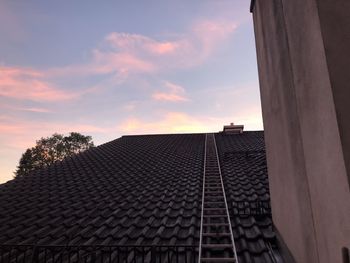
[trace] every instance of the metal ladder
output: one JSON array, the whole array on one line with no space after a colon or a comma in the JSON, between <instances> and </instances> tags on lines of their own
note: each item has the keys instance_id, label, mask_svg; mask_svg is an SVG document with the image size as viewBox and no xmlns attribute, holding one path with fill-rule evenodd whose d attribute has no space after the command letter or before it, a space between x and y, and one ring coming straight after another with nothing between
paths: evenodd
<instances>
[{"instance_id":1,"label":"metal ladder","mask_svg":"<svg viewBox=\"0 0 350 263\"><path fill-rule=\"evenodd\" d=\"M234 240L232 230L225 192L219 161L215 138L214 134L206 134L205 145L204 167L203 182L202 204L201 219L199 254L199 263L204 262L233 262L237 263L238 262Z\"/></svg>"}]
</instances>

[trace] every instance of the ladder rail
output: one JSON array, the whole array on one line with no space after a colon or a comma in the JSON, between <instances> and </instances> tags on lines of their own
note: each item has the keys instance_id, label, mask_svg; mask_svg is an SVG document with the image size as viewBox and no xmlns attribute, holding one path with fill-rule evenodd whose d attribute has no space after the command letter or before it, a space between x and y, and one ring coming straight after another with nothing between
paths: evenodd
<instances>
[{"instance_id":1,"label":"ladder rail","mask_svg":"<svg viewBox=\"0 0 350 263\"><path fill-rule=\"evenodd\" d=\"M231 220L226 195L220 164L215 135L212 133L205 135L204 167L203 172L202 204L200 230L199 252L198 263L207 262L231 262L238 263L238 259L233 234ZM211 249L230 249L233 257L218 257L215 253L210 256L204 256L204 250ZM227 243L221 243L217 241L213 243L206 243L209 241L204 241L204 237L208 238L217 236L226 237L231 241ZM207 232L207 227L211 226L215 227L220 225L225 226L230 229L220 233L215 233ZM219 221L215 222L207 221L211 218L224 219L227 223L223 223ZM222 205L219 207L212 207L212 204L218 204L218 203ZM206 230L204 234L204 226L206 226Z\"/></svg>"},{"instance_id":2,"label":"ladder rail","mask_svg":"<svg viewBox=\"0 0 350 263\"><path fill-rule=\"evenodd\" d=\"M223 193L224 201L227 215L228 219L229 228L231 236L231 239L233 247L234 256L237 263L238 263L238 260L236 248L234 239L233 234L231 220L230 216L227 202L225 189L224 185L221 171L220 162L218 154L217 146L215 136L216 135L212 134L214 141L214 143L216 155L220 177Z\"/></svg>"},{"instance_id":3,"label":"ladder rail","mask_svg":"<svg viewBox=\"0 0 350 263\"><path fill-rule=\"evenodd\" d=\"M202 196L202 200L201 215L200 234L199 250L198 263L202 262L201 261L202 248L203 232L203 227L204 209L204 204L205 188L205 184L206 166L207 148L207 140L208 134L206 134L205 137L204 156L204 160L203 177Z\"/></svg>"}]
</instances>

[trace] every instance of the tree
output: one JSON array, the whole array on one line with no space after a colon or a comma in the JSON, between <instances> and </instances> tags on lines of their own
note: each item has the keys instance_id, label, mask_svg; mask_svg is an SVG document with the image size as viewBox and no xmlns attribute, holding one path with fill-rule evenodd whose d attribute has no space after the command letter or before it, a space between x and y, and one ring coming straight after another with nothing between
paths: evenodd
<instances>
[{"instance_id":1,"label":"tree","mask_svg":"<svg viewBox=\"0 0 350 263\"><path fill-rule=\"evenodd\" d=\"M56 133L49 137L42 138L36 142L36 146L28 149L23 153L15 172L15 177L20 177L28 175L31 172L40 168L46 167L69 156L73 155L86 150L94 146L91 136L86 136L76 132L72 132L67 136Z\"/></svg>"}]
</instances>

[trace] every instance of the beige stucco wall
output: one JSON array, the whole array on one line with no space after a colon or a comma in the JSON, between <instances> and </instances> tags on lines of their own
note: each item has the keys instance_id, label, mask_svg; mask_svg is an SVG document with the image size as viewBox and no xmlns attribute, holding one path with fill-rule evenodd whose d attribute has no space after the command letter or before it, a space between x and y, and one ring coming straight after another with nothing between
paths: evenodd
<instances>
[{"instance_id":1,"label":"beige stucco wall","mask_svg":"<svg viewBox=\"0 0 350 263\"><path fill-rule=\"evenodd\" d=\"M344 40L350 40L350 15L350 6L343 0L257 0L253 12L257 50L261 95L274 223L297 262L342 262L341 249L345 246L350 247L350 196L348 176L346 170L350 145L349 141L350 135L350 88L345 88L350 85L350 44ZM345 30L337 30L333 34L332 29L337 23L338 17L342 17L340 24ZM343 7L349 10L331 7L344 1ZM343 56L338 54L340 49Z\"/></svg>"}]
</instances>

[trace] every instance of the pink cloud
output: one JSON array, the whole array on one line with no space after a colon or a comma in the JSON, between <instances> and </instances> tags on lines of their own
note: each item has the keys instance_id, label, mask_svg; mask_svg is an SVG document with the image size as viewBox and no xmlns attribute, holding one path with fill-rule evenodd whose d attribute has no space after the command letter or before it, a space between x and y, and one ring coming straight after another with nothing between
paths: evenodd
<instances>
[{"instance_id":1,"label":"pink cloud","mask_svg":"<svg viewBox=\"0 0 350 263\"><path fill-rule=\"evenodd\" d=\"M204 132L208 131L212 128L208 123L203 120L199 118L195 118L185 113L181 112L167 112L155 121L144 121L140 119L132 117L127 118L118 128L123 132L129 134L136 134L159 133L181 133L185 132L189 133L194 132Z\"/></svg>"},{"instance_id":2,"label":"pink cloud","mask_svg":"<svg viewBox=\"0 0 350 263\"><path fill-rule=\"evenodd\" d=\"M111 46L119 50L128 51L142 51L155 54L162 55L173 52L179 47L176 43L169 41L163 41L165 42L155 40L146 36L135 34L113 32L106 37L107 42L111 44Z\"/></svg>"},{"instance_id":3,"label":"pink cloud","mask_svg":"<svg viewBox=\"0 0 350 263\"><path fill-rule=\"evenodd\" d=\"M185 112L179 112L173 111L161 113L161 114L153 112L151 120L149 115L144 119L131 116L125 119L118 128L122 133L131 134L164 133L174 133L183 132L187 133L194 132L216 132L222 130L224 124L227 124L232 122L244 125L246 130L259 130L263 129L263 125L261 115L261 110L258 99L250 101L248 99L258 94L258 82L252 82L243 84L239 86L230 86L218 87L214 93L209 90L200 90L194 95L204 100L210 100L213 104L211 112L205 110L203 114L192 115ZM164 82L170 90L182 90L181 87L170 82ZM236 98L233 105L232 98ZM243 104L247 104L245 107ZM229 107L226 105L232 105Z\"/></svg>"},{"instance_id":4,"label":"pink cloud","mask_svg":"<svg viewBox=\"0 0 350 263\"><path fill-rule=\"evenodd\" d=\"M8 133L10 135L21 133L23 133L25 130L24 126L19 124L1 124L0 122L0 131L4 137L5 132L6 133Z\"/></svg>"},{"instance_id":5,"label":"pink cloud","mask_svg":"<svg viewBox=\"0 0 350 263\"><path fill-rule=\"evenodd\" d=\"M178 47L177 43L167 42L163 42L165 43L159 43L152 45L148 47L151 52L162 55L165 54L173 53L179 46Z\"/></svg>"},{"instance_id":6,"label":"pink cloud","mask_svg":"<svg viewBox=\"0 0 350 263\"><path fill-rule=\"evenodd\" d=\"M101 75L112 74L117 77L118 80L122 80L131 74L136 73L152 73L157 71L157 65L151 61L143 58L125 50L120 52L101 50L103 49L94 49L92 52L92 57L90 62L86 64L76 65L72 65L58 68L54 68L47 70L47 77L51 78L74 77L83 77L95 75Z\"/></svg>"},{"instance_id":7,"label":"pink cloud","mask_svg":"<svg viewBox=\"0 0 350 263\"><path fill-rule=\"evenodd\" d=\"M194 36L192 41L197 41L200 50L199 54L201 59L204 60L208 58L216 49L219 45L227 39L237 29L238 25L231 21L219 21L203 20L195 23L191 30Z\"/></svg>"},{"instance_id":8,"label":"pink cloud","mask_svg":"<svg viewBox=\"0 0 350 263\"><path fill-rule=\"evenodd\" d=\"M48 113L52 112L51 110L43 108L16 108L19 110L31 112L44 113Z\"/></svg>"},{"instance_id":9,"label":"pink cloud","mask_svg":"<svg viewBox=\"0 0 350 263\"><path fill-rule=\"evenodd\" d=\"M28 112L43 113L48 113L52 112L52 111L46 108L26 107L18 107L6 104L2 104L0 107L0 108L7 109L14 111L24 111Z\"/></svg>"},{"instance_id":10,"label":"pink cloud","mask_svg":"<svg viewBox=\"0 0 350 263\"><path fill-rule=\"evenodd\" d=\"M186 33L179 35L171 40L162 41L156 40L146 36L135 34L121 33L115 32L111 33L106 37L106 41L110 46L114 48L114 52L121 53L125 52L131 54L148 57L152 56L161 57L171 57L181 55L200 55L200 57L211 55L210 54L237 29L237 24L231 21L202 20L195 23L189 29ZM196 60L196 56L189 56L187 60Z\"/></svg>"},{"instance_id":11,"label":"pink cloud","mask_svg":"<svg viewBox=\"0 0 350 263\"><path fill-rule=\"evenodd\" d=\"M167 89L167 92L163 92L157 91L151 95L154 100L160 101L179 102L189 101L188 100L188 99L185 95L185 89L182 87L173 83L167 81L163 83Z\"/></svg>"},{"instance_id":12,"label":"pink cloud","mask_svg":"<svg viewBox=\"0 0 350 263\"><path fill-rule=\"evenodd\" d=\"M88 63L56 68L52 68L45 71L45 76L49 79L72 77L76 78L88 76L112 74L113 82L119 84L125 81L131 76L138 74L152 74L181 68L184 69L194 67L202 64L219 49L219 48L234 32L238 25L230 20L216 21L218 20L202 20L195 23L182 34L174 35L170 37L166 36L161 40L138 34L133 34L118 32L113 32L107 35L98 48L92 50L92 56ZM173 95L171 99L180 99ZM166 98L166 96L157 96L161 98Z\"/></svg>"},{"instance_id":13,"label":"pink cloud","mask_svg":"<svg viewBox=\"0 0 350 263\"><path fill-rule=\"evenodd\" d=\"M106 73L119 72L125 73L134 72L146 72L150 73L155 71L156 67L153 63L142 59L131 53L103 52L99 50L94 50L94 65L98 72Z\"/></svg>"},{"instance_id":14,"label":"pink cloud","mask_svg":"<svg viewBox=\"0 0 350 263\"><path fill-rule=\"evenodd\" d=\"M94 60L93 65L102 72L120 71L150 73L177 68L191 67L199 65L205 62L220 46L224 42L233 34L237 27L237 24L231 21L217 21L205 20L196 23L183 34L177 36L167 40L157 40L143 35L113 32L106 36L104 44L106 48L99 48L94 51Z\"/></svg>"},{"instance_id":15,"label":"pink cloud","mask_svg":"<svg viewBox=\"0 0 350 263\"><path fill-rule=\"evenodd\" d=\"M43 80L44 76L42 72L29 69L10 67L0 67L0 96L8 97L18 99L27 99L37 101L54 101L69 100L77 96L75 94L60 90L56 88L51 84Z\"/></svg>"},{"instance_id":16,"label":"pink cloud","mask_svg":"<svg viewBox=\"0 0 350 263\"><path fill-rule=\"evenodd\" d=\"M118 128L122 133L129 134L146 134L169 133L194 133L217 132L222 130L224 124L227 124L233 122L245 125L245 129L254 130L262 129L261 117L259 118L259 108L255 108L248 111L241 112L237 114L228 114L222 117L202 116L192 116L183 112L167 112L157 117L156 120L151 121L133 117L128 117L120 124Z\"/></svg>"},{"instance_id":17,"label":"pink cloud","mask_svg":"<svg viewBox=\"0 0 350 263\"><path fill-rule=\"evenodd\" d=\"M39 121L35 121L15 120L9 118L0 118L0 131L1 135L0 144L7 147L15 149L20 149L24 150L29 147L31 147L36 143L34 142L42 137L49 136L56 132L61 133L68 133L73 131L87 134L96 133L107 133L115 131L115 127L104 128L89 124L79 123L76 124L72 123L62 123L56 122L52 123Z\"/></svg>"},{"instance_id":18,"label":"pink cloud","mask_svg":"<svg viewBox=\"0 0 350 263\"><path fill-rule=\"evenodd\" d=\"M165 93L157 92L152 95L153 100L154 99L160 101L164 101L177 102L186 101L187 99L179 95L175 94L171 94Z\"/></svg>"}]
</instances>

